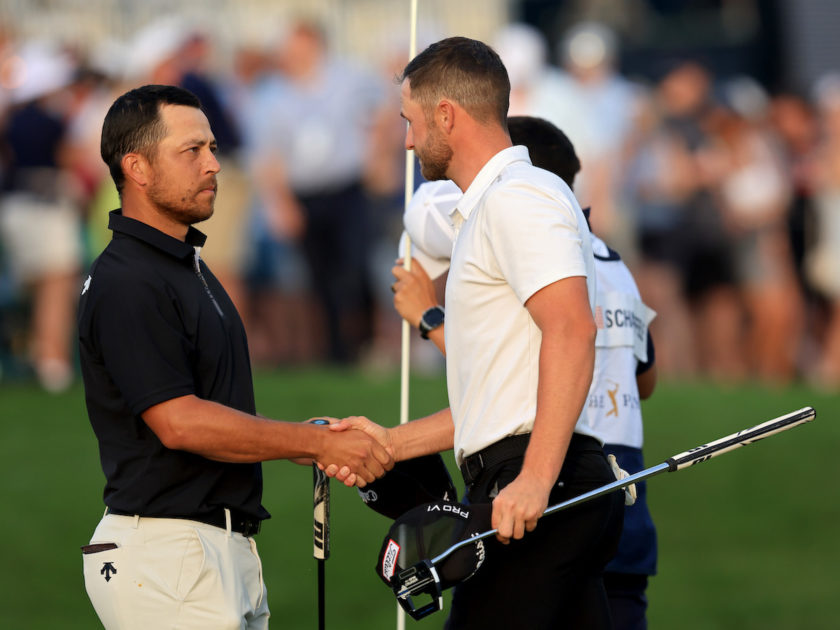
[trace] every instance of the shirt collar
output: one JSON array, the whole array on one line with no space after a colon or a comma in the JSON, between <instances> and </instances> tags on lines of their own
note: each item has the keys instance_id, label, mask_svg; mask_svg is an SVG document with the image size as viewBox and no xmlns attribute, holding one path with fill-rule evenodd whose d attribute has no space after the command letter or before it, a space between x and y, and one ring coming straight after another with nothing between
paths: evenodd
<instances>
[{"instance_id":1,"label":"shirt collar","mask_svg":"<svg viewBox=\"0 0 840 630\"><path fill-rule=\"evenodd\" d=\"M197 247L202 247L207 239L206 235L192 226L189 227L184 241L174 238L147 224L132 218L123 215L120 208L109 213L109 228L116 234L121 233L138 239L178 259L193 258Z\"/></svg>"},{"instance_id":2,"label":"shirt collar","mask_svg":"<svg viewBox=\"0 0 840 630\"><path fill-rule=\"evenodd\" d=\"M467 220L473 210L478 204L491 184L496 180L504 169L514 162L522 161L531 164L528 150L525 146L517 145L505 149L499 152L486 162L471 183L456 206L450 211L450 215L455 223L456 213L461 215L461 222Z\"/></svg>"}]
</instances>

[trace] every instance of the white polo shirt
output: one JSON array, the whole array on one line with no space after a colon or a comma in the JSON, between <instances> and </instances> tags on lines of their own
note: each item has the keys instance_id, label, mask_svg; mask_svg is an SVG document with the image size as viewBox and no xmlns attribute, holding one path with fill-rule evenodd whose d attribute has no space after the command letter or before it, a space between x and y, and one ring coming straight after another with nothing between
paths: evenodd
<instances>
[{"instance_id":1,"label":"white polo shirt","mask_svg":"<svg viewBox=\"0 0 840 630\"><path fill-rule=\"evenodd\" d=\"M635 372L638 363L647 361L647 344L648 328L656 313L642 302L637 286L630 271L620 257L596 236L590 233L596 273L595 319L597 330L594 374L583 415L575 431L594 436L601 442L641 448L643 444L643 426ZM423 183L419 186L404 214L405 229L412 242L412 255L420 262L433 278L448 270L455 233L450 214L462 196L460 189L450 180ZM404 255L405 241L404 237L400 244L400 254Z\"/></svg>"},{"instance_id":2,"label":"white polo shirt","mask_svg":"<svg viewBox=\"0 0 840 630\"><path fill-rule=\"evenodd\" d=\"M532 166L526 147L516 146L501 151L485 164L451 213L455 237L446 291L446 320L447 376L449 399L455 426L454 446L457 463L467 456L511 435L531 432L535 418L541 333L523 304L536 292L551 283L569 277L586 276L591 304L595 297L593 256L586 219L569 187L556 175Z\"/></svg>"}]
</instances>

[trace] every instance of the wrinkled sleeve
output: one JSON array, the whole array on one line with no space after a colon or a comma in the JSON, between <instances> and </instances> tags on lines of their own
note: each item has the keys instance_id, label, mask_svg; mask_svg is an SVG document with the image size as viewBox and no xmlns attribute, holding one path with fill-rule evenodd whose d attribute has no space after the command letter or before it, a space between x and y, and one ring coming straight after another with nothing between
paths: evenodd
<instances>
[{"instance_id":1,"label":"wrinkled sleeve","mask_svg":"<svg viewBox=\"0 0 840 630\"><path fill-rule=\"evenodd\" d=\"M568 277L587 276L581 237L574 212L570 205L541 191L523 186L510 186L488 200L485 229L501 274L523 304L536 292L554 282Z\"/></svg>"}]
</instances>

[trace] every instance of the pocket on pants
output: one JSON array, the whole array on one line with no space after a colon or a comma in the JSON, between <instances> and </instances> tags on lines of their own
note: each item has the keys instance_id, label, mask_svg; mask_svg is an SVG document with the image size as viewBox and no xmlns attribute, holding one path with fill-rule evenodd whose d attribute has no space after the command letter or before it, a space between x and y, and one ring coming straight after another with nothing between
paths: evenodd
<instances>
[{"instance_id":1,"label":"pocket on pants","mask_svg":"<svg viewBox=\"0 0 840 630\"><path fill-rule=\"evenodd\" d=\"M200 532L196 529L191 537L185 541L178 578L175 588L177 595L182 599L186 598L200 580L205 565L206 555L206 548Z\"/></svg>"},{"instance_id":2,"label":"pocket on pants","mask_svg":"<svg viewBox=\"0 0 840 630\"><path fill-rule=\"evenodd\" d=\"M94 580L98 579L103 580L107 583L111 581L118 573L117 563L123 556L123 551L117 543L109 542L93 542L81 547L83 558L86 585L89 579Z\"/></svg>"},{"instance_id":3,"label":"pocket on pants","mask_svg":"<svg viewBox=\"0 0 840 630\"><path fill-rule=\"evenodd\" d=\"M128 571L123 569L123 574L120 573L125 555L125 550L115 543L107 542L100 542L82 546L83 572L86 591L95 611L105 628L113 628L118 626L119 612L116 607L121 589L121 582L126 579Z\"/></svg>"},{"instance_id":4,"label":"pocket on pants","mask_svg":"<svg viewBox=\"0 0 840 630\"><path fill-rule=\"evenodd\" d=\"M142 546L134 548L132 558L138 581L147 585L173 601L183 601L192 590L201 577L205 561L205 550L199 530L183 523L161 519L152 527L147 528Z\"/></svg>"}]
</instances>

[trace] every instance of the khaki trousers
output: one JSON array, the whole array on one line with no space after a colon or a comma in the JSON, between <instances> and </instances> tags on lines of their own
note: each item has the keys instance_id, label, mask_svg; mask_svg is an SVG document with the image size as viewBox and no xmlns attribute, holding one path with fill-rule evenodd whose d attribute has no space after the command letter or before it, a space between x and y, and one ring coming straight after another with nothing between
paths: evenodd
<instances>
[{"instance_id":1,"label":"khaki trousers","mask_svg":"<svg viewBox=\"0 0 840 630\"><path fill-rule=\"evenodd\" d=\"M254 540L234 532L195 521L106 514L99 523L88 546L82 549L86 592L106 630L147 630L151 629L192 630L263 630L268 628L269 611L261 564Z\"/></svg>"}]
</instances>

